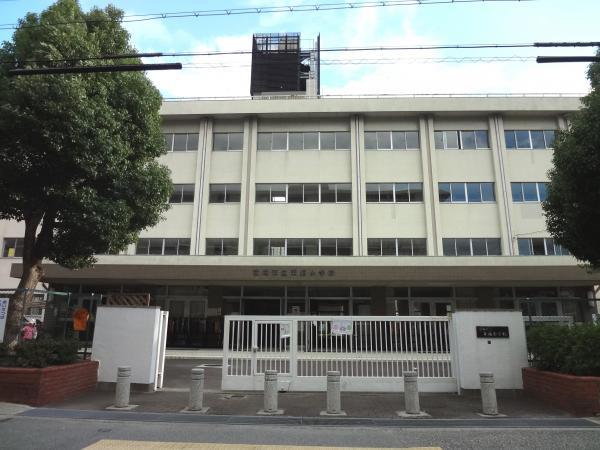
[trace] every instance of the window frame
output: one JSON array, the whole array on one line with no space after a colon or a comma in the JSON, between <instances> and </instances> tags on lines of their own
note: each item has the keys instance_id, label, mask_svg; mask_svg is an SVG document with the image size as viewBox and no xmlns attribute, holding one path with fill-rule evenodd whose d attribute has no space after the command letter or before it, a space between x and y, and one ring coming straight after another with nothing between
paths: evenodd
<instances>
[{"instance_id":1,"label":"window frame","mask_svg":"<svg viewBox=\"0 0 600 450\"><path fill-rule=\"evenodd\" d=\"M11 238L13 237L4 237L3 240L2 252L1 256L4 258L22 258L23 256L24 238L17 237ZM14 248L14 255L8 255L8 249ZM12 242L12 245L8 245Z\"/></svg>"},{"instance_id":2,"label":"window frame","mask_svg":"<svg viewBox=\"0 0 600 450\"><path fill-rule=\"evenodd\" d=\"M191 255L191 238L138 238L137 243L136 241L135 255L150 256L154 255L159 256L170 256ZM167 239L173 240L177 240L177 253L173 254L165 255L165 248ZM150 253L151 241L158 241L159 239L161 242L161 253ZM146 253L139 253L138 250L141 241L147 241L146 249ZM186 240L187 242L188 253L180 253L180 247L182 247L182 241L185 243Z\"/></svg>"},{"instance_id":3,"label":"window frame","mask_svg":"<svg viewBox=\"0 0 600 450\"><path fill-rule=\"evenodd\" d=\"M241 203L241 183L209 183L209 188L208 197L209 195L208 203L211 204ZM223 201L215 201L211 200L213 186L223 186L224 190L223 191ZM237 186L239 194L239 200L235 201L228 201L228 192L233 186Z\"/></svg>"},{"instance_id":4,"label":"window frame","mask_svg":"<svg viewBox=\"0 0 600 450\"><path fill-rule=\"evenodd\" d=\"M162 134L165 139L165 147L168 153L184 153L198 151L199 149L199 132L163 132ZM175 135L186 135L186 150L174 150ZM190 140L189 136L194 134L197 138L197 143L195 149L189 149ZM167 147L166 136L170 136L170 148Z\"/></svg>"},{"instance_id":5,"label":"window frame","mask_svg":"<svg viewBox=\"0 0 600 450\"><path fill-rule=\"evenodd\" d=\"M488 129L461 129L459 130L434 130L434 146L436 150L489 150L491 149ZM463 133L473 133L474 148L464 148L464 142L466 138L463 137ZM457 147L448 147L447 133L456 133L457 137ZM479 142L481 133L485 133L487 146L484 147L479 145ZM441 133L442 138L441 142L442 146L440 147L437 145L439 133Z\"/></svg>"},{"instance_id":6,"label":"window frame","mask_svg":"<svg viewBox=\"0 0 600 450\"><path fill-rule=\"evenodd\" d=\"M392 204L417 204L424 203L423 182L379 182L375 183L365 183L365 194L369 186L372 188L377 187L378 199L377 201L372 201L367 198L365 203ZM381 185L392 185L392 200L388 201L389 200L383 201L381 199ZM402 185L406 185L409 199L408 201L399 201L396 194L397 192L397 187ZM421 200L412 200L412 192L413 192L411 188L416 185L420 185ZM417 192L415 189L415 193Z\"/></svg>"},{"instance_id":7,"label":"window frame","mask_svg":"<svg viewBox=\"0 0 600 450\"><path fill-rule=\"evenodd\" d=\"M257 143L257 151L290 151L294 152L301 151L350 151L352 144L350 131L270 131L258 132ZM286 144L285 148L273 148L273 134L286 134ZM290 134L302 134L302 149L297 148L291 149L290 146ZM306 148L305 143L305 134L313 134L317 133L317 148ZM322 145L322 134L333 134L333 148L328 148L324 149ZM262 148L258 145L261 135L271 135L270 142L270 149ZM339 135L341 133L347 134L348 148L343 147L338 147Z\"/></svg>"},{"instance_id":8,"label":"window frame","mask_svg":"<svg viewBox=\"0 0 600 450\"><path fill-rule=\"evenodd\" d=\"M195 185L188 183L173 183L173 193L169 200L169 204L193 204L195 197ZM183 201L184 195L185 187L190 187L191 185L192 201ZM179 201L171 201L176 193L179 197ZM179 191L176 190L179 189Z\"/></svg>"},{"instance_id":9,"label":"window frame","mask_svg":"<svg viewBox=\"0 0 600 450\"><path fill-rule=\"evenodd\" d=\"M461 257L468 256L473 257L486 256L484 257L493 256L502 256L501 238L487 237L470 237L466 238L465 237L461 238L442 238L442 244L443 256L456 257ZM468 240L470 253L469 255L459 255L458 252L457 240ZM485 242L486 254L484 255L474 253L473 240L484 240ZM454 254L447 255L444 250L444 244L449 241L453 241ZM494 240L498 244L499 254L490 254L490 241Z\"/></svg>"},{"instance_id":10,"label":"window frame","mask_svg":"<svg viewBox=\"0 0 600 450\"><path fill-rule=\"evenodd\" d=\"M253 256L290 256L313 257L352 256L352 238L254 238L253 243ZM322 253L322 240L335 241L335 245L336 255ZM274 240L277 241L283 241L284 246L283 247L284 250L282 255L272 255L271 248L281 248L280 246L272 247L270 242ZM302 253L290 255L288 252L290 241L299 241L293 243L297 244L294 248L298 247ZM262 244L266 243L267 255L256 253L257 241L264 241L260 243ZM340 255L340 248L347 248L341 246L341 241L348 241L350 250L350 255ZM317 254L305 252L308 244L313 244L316 242L305 243L305 241L316 241Z\"/></svg>"},{"instance_id":11,"label":"window frame","mask_svg":"<svg viewBox=\"0 0 600 450\"><path fill-rule=\"evenodd\" d=\"M547 196L547 190L548 182L511 182L511 198L514 203L527 203L532 204L537 203L541 203L546 200ZM524 184L534 184L536 192L536 200L525 200L525 192L523 188ZM515 200L515 189L514 191L516 185L520 185L520 194L519 199ZM540 185L544 186L545 197L542 200L540 193Z\"/></svg>"},{"instance_id":12,"label":"window frame","mask_svg":"<svg viewBox=\"0 0 600 450\"><path fill-rule=\"evenodd\" d=\"M373 256L386 257L390 256L403 257L427 256L427 238L367 238L367 256ZM411 247L411 254L409 255L399 254L400 243L401 239L403 241L410 241ZM383 251L384 245L384 241L394 240L395 254L384 254ZM425 252L424 254L419 254L415 255L415 241L423 241ZM369 250L370 245L374 244L375 242L379 242L379 253L377 254L370 253Z\"/></svg>"},{"instance_id":13,"label":"window frame","mask_svg":"<svg viewBox=\"0 0 600 450\"><path fill-rule=\"evenodd\" d=\"M244 132L238 132L213 132L212 151L223 152L242 152L244 148ZM227 149L215 149L215 140L216 142L215 135L227 135ZM242 138L241 143L241 148L237 149L231 149L231 135L237 135L241 135Z\"/></svg>"},{"instance_id":14,"label":"window frame","mask_svg":"<svg viewBox=\"0 0 600 450\"><path fill-rule=\"evenodd\" d=\"M517 248L519 256L572 256L568 250L559 244L556 243L552 237L517 237ZM544 254L536 254L534 251L534 240L542 242L544 247ZM521 253L521 246L522 242L527 244L528 253ZM549 251L551 246L551 252Z\"/></svg>"},{"instance_id":15,"label":"window frame","mask_svg":"<svg viewBox=\"0 0 600 450\"><path fill-rule=\"evenodd\" d=\"M371 130L363 132L363 147L365 151L420 151L420 135L419 130ZM390 147L388 148L380 147L378 137L380 133L389 133ZM394 134L398 133L402 133L403 137L404 147L394 147ZM407 133L416 134L417 143L416 147L408 147ZM374 148L367 147L367 134L374 135L376 147Z\"/></svg>"},{"instance_id":16,"label":"window frame","mask_svg":"<svg viewBox=\"0 0 600 450\"><path fill-rule=\"evenodd\" d=\"M239 253L239 238L205 238L205 250L204 252L205 256L237 256ZM220 254L210 254L206 252L209 247L209 241L213 241L215 243L219 242ZM235 242L235 253L231 254L226 254L224 251L225 245L225 241L230 241ZM211 245L212 248L215 248L215 245Z\"/></svg>"},{"instance_id":17,"label":"window frame","mask_svg":"<svg viewBox=\"0 0 600 450\"><path fill-rule=\"evenodd\" d=\"M557 129L505 129L504 132L504 142L506 150L553 150L556 133ZM520 147L517 137L517 132L528 132L529 146L527 147ZM544 147L534 147L533 141L532 132L541 132L543 136L544 142ZM514 141L514 147L508 145L507 135L512 132L512 138ZM548 137L550 133L552 133L551 146L549 144L550 139Z\"/></svg>"},{"instance_id":18,"label":"window frame","mask_svg":"<svg viewBox=\"0 0 600 450\"><path fill-rule=\"evenodd\" d=\"M441 204L491 204L497 202L496 197L495 182L438 182L438 202ZM469 201L469 194L468 185L478 185L481 201ZM462 185L462 190L465 200L454 200L454 192L453 185ZM483 185L491 185L491 191L493 195L493 200L484 200L484 194ZM447 191L450 193L449 200L441 200L441 192L442 185L447 185L448 187Z\"/></svg>"},{"instance_id":19,"label":"window frame","mask_svg":"<svg viewBox=\"0 0 600 450\"><path fill-rule=\"evenodd\" d=\"M255 203L290 204L330 204L334 203L345 204L352 203L352 183L255 183ZM286 191L285 201L273 201L272 186L278 186L280 185L285 186ZM334 185L334 201L323 201L323 197L322 193L323 189L323 185ZM302 186L302 201L290 201L290 186ZM306 201L306 186L317 186L318 201ZM342 201L338 200L340 186L349 186L350 199L347 201ZM260 186L264 188L268 187L269 195L269 201L257 200L258 188Z\"/></svg>"}]
</instances>

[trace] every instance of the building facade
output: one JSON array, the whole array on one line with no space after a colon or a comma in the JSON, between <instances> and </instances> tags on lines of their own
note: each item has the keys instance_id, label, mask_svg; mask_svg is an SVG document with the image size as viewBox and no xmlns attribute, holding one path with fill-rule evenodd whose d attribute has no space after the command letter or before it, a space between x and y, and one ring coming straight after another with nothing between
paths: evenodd
<instances>
[{"instance_id":1,"label":"building facade","mask_svg":"<svg viewBox=\"0 0 600 450\"><path fill-rule=\"evenodd\" d=\"M151 302L169 309L171 318L170 346L218 346L224 314L421 315L445 315L450 308L520 308L530 316L571 316L576 321L591 320L598 275L587 273L546 231L542 209L555 131L565 127L568 114L581 107L578 97L481 97L325 98L268 96L249 99L164 101L161 111L167 152L160 160L171 169L174 186L170 209L158 226L142 232L137 243L118 255L99 255L96 267L72 272L53 264L46 265L46 280L54 290L77 293L89 302L109 293L151 293ZM23 224L0 221L2 288L14 286L20 270L18 256Z\"/></svg>"}]
</instances>

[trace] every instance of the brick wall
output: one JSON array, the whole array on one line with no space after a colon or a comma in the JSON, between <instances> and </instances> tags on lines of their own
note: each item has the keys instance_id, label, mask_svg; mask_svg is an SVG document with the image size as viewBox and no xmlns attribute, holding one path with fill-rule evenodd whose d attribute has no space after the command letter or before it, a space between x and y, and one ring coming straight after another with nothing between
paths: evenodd
<instances>
[{"instance_id":1,"label":"brick wall","mask_svg":"<svg viewBox=\"0 0 600 450\"><path fill-rule=\"evenodd\" d=\"M523 368L523 376L524 390L528 393L539 399L578 416L591 416L600 414L600 377L592 377L576 376L552 372L547 372L532 368Z\"/></svg>"},{"instance_id":2,"label":"brick wall","mask_svg":"<svg viewBox=\"0 0 600 450\"><path fill-rule=\"evenodd\" d=\"M42 368L24 368L0 367L0 401L19 403L34 406L39 406L62 401L77 396L94 389L97 383L98 361L83 361L78 363Z\"/></svg>"}]
</instances>

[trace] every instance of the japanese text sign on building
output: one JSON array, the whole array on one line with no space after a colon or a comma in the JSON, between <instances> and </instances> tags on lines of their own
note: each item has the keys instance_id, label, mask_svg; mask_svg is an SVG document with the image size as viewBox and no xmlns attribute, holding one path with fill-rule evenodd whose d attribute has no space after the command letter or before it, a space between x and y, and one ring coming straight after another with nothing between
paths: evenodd
<instances>
[{"instance_id":1,"label":"japanese text sign on building","mask_svg":"<svg viewBox=\"0 0 600 450\"><path fill-rule=\"evenodd\" d=\"M335 270L327 269L286 269L264 268L257 268L252 270L253 277L275 277L298 278L316 277L318 278L335 277Z\"/></svg>"},{"instance_id":2,"label":"japanese text sign on building","mask_svg":"<svg viewBox=\"0 0 600 450\"><path fill-rule=\"evenodd\" d=\"M509 338L509 328L506 326L476 326L476 332L477 338Z\"/></svg>"}]
</instances>

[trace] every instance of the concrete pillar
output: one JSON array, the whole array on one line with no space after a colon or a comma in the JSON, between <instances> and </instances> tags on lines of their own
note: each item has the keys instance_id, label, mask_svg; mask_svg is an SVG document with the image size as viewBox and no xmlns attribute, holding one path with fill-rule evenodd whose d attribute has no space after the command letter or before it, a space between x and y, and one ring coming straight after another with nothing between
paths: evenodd
<instances>
[{"instance_id":1,"label":"concrete pillar","mask_svg":"<svg viewBox=\"0 0 600 450\"><path fill-rule=\"evenodd\" d=\"M274 415L283 414L283 410L278 409L278 372L275 370L265 370L264 377L264 409L259 411L258 414L263 415Z\"/></svg>"},{"instance_id":2,"label":"concrete pillar","mask_svg":"<svg viewBox=\"0 0 600 450\"><path fill-rule=\"evenodd\" d=\"M492 373L480 373L481 398L482 400L482 414L487 415L497 416L498 414L497 400L496 396L494 376Z\"/></svg>"},{"instance_id":3,"label":"concrete pillar","mask_svg":"<svg viewBox=\"0 0 600 450\"><path fill-rule=\"evenodd\" d=\"M321 415L334 415L338 416L347 414L341 410L341 375L339 371L327 371L327 394L326 411L321 412Z\"/></svg>"},{"instance_id":4,"label":"concrete pillar","mask_svg":"<svg viewBox=\"0 0 600 450\"><path fill-rule=\"evenodd\" d=\"M191 378L189 400L187 411L200 412L206 412L209 408L203 406L204 373L204 369L198 366L191 369Z\"/></svg>"},{"instance_id":5,"label":"concrete pillar","mask_svg":"<svg viewBox=\"0 0 600 450\"><path fill-rule=\"evenodd\" d=\"M420 405L418 387L418 375L416 371L403 372L404 386L405 411L397 411L397 415L404 418L425 418L430 417L428 414L420 410Z\"/></svg>"},{"instance_id":6,"label":"concrete pillar","mask_svg":"<svg viewBox=\"0 0 600 450\"><path fill-rule=\"evenodd\" d=\"M125 408L129 407L130 393L130 387L131 367L125 366L121 367L118 367L117 376L116 388L115 395L115 408Z\"/></svg>"}]
</instances>

